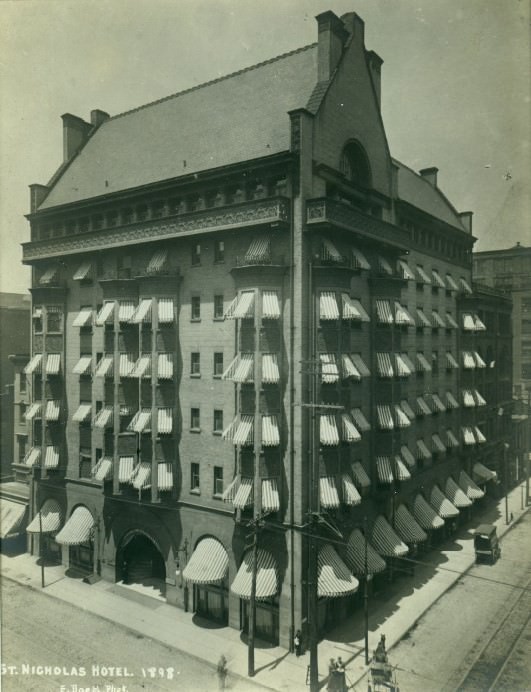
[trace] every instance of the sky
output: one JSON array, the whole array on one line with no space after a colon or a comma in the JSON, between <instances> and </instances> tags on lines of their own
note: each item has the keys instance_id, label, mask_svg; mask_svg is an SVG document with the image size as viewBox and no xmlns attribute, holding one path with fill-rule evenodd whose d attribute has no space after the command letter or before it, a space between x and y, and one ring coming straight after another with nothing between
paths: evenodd
<instances>
[{"instance_id":1,"label":"sky","mask_svg":"<svg viewBox=\"0 0 531 692\"><path fill-rule=\"evenodd\" d=\"M23 215L29 212L29 183L46 183L62 161L62 114L68 112L89 120L91 110L98 108L113 115L317 41L315 15L329 9L339 15L355 10L365 21L365 45L383 57L382 88L383 118L392 155L416 170L434 165L439 168L438 185L459 211L473 211L477 251L510 247L519 241L531 246L529 194L531 187L530 135L530 75L529 0L0 0L0 220L0 291L25 292L30 284L29 270L21 264L21 243L29 240L29 224Z\"/></svg>"}]
</instances>

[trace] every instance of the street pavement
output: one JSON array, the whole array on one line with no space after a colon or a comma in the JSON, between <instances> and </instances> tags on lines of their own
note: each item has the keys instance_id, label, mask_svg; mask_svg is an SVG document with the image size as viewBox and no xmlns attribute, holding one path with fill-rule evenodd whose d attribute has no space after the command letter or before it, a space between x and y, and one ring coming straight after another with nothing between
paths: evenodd
<instances>
[{"instance_id":1,"label":"street pavement","mask_svg":"<svg viewBox=\"0 0 531 692\"><path fill-rule=\"evenodd\" d=\"M307 689L306 681L309 653L298 658L282 649L258 642L255 654L256 674L252 680L247 677L247 649L238 631L227 627L216 628L192 614L110 583L102 581L90 585L64 576L64 567L47 568L45 593L140 634L147 640L151 639L196 658L212 670L222 654L227 658L232 689L247 690L268 688L280 692L297 692ZM447 592L474 563L472 531L480 522L496 523L500 537L517 523L528 509L521 506L521 489L518 485L508 495L508 513L514 519L506 525L504 499L488 504L483 511L476 511L468 529L461 530L451 542L422 556L422 564L417 564L414 576L401 578L389 585L384 598L370 600L369 649L374 649L381 635L385 633L388 651L416 626L423 614ZM341 656L346 664L348 679L352 685L366 674L363 651L363 619L359 612L335 629L319 645L319 667L321 684L326 684L328 659ZM33 557L25 554L16 557L2 556L2 576L40 590L40 569ZM139 665L150 661L140 656ZM4 637L9 637L9 630L4 630Z\"/></svg>"}]
</instances>

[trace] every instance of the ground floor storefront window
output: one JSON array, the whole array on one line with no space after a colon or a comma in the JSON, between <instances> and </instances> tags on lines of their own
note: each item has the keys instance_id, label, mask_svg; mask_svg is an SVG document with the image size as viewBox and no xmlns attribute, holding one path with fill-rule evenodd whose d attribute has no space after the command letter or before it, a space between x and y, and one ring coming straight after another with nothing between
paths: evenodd
<instances>
[{"instance_id":1,"label":"ground floor storefront window","mask_svg":"<svg viewBox=\"0 0 531 692\"><path fill-rule=\"evenodd\" d=\"M60 564L62 559L62 552L61 547L55 540L55 536L48 534L42 534L42 557L47 564Z\"/></svg>"},{"instance_id":2,"label":"ground floor storefront window","mask_svg":"<svg viewBox=\"0 0 531 692\"><path fill-rule=\"evenodd\" d=\"M255 621L255 636L258 638L276 645L278 644L279 636L279 612L278 597L257 601L255 609L256 614ZM241 617L241 627L243 632L247 634L248 630L250 602L251 601L240 599Z\"/></svg>"},{"instance_id":3,"label":"ground floor storefront window","mask_svg":"<svg viewBox=\"0 0 531 692\"><path fill-rule=\"evenodd\" d=\"M78 545L71 545L69 548L69 567L89 572L93 570L93 545L92 541L88 541Z\"/></svg>"},{"instance_id":4,"label":"ground floor storefront window","mask_svg":"<svg viewBox=\"0 0 531 692\"><path fill-rule=\"evenodd\" d=\"M194 612L203 617L217 622L226 625L228 621L227 594L226 588L216 586L194 585Z\"/></svg>"}]
</instances>

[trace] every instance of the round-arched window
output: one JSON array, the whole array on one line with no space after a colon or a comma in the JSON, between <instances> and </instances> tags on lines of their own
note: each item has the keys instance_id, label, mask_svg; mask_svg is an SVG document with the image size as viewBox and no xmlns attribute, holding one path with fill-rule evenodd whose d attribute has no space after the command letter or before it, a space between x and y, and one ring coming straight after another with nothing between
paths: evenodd
<instances>
[{"instance_id":1,"label":"round-arched window","mask_svg":"<svg viewBox=\"0 0 531 692\"><path fill-rule=\"evenodd\" d=\"M344 148L341 156L340 167L341 172L350 182L355 183L367 188L371 187L371 172L368 158L366 153L362 146L357 142L349 142Z\"/></svg>"}]
</instances>

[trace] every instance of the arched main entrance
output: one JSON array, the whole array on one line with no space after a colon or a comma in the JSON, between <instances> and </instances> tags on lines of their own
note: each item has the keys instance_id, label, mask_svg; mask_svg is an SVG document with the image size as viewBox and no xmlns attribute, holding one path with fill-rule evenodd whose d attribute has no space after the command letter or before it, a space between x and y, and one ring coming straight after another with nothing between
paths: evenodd
<instances>
[{"instance_id":1,"label":"arched main entrance","mask_svg":"<svg viewBox=\"0 0 531 692\"><path fill-rule=\"evenodd\" d=\"M137 585L151 588L164 597L166 588L165 584L166 572L165 560L159 548L149 536L138 530L127 533L120 544L117 554L116 568L117 572L117 581L121 581L127 585Z\"/></svg>"}]
</instances>

